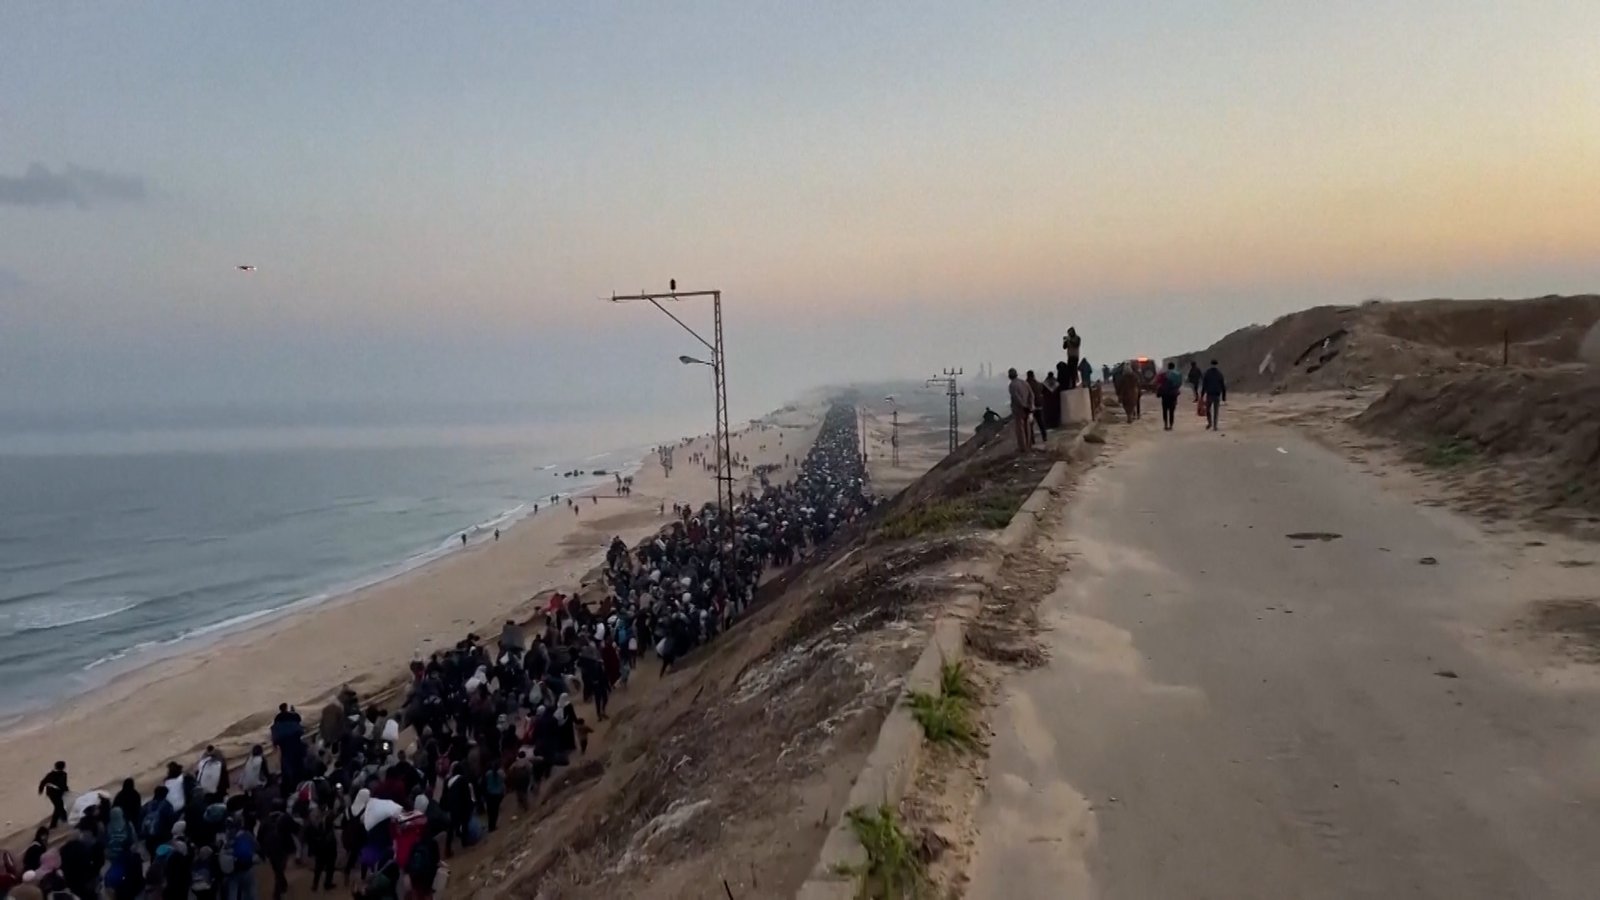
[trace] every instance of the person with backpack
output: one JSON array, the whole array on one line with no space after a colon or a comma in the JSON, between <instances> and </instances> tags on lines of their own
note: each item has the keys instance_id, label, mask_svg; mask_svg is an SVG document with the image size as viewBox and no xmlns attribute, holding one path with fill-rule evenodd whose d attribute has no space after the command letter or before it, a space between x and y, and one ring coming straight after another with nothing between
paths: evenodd
<instances>
[{"instance_id":1,"label":"person with backpack","mask_svg":"<svg viewBox=\"0 0 1600 900\"><path fill-rule=\"evenodd\" d=\"M254 866L259 850L259 844L253 832L236 819L230 825L219 858L219 868L225 878L226 900L256 900L257 893Z\"/></svg>"},{"instance_id":2,"label":"person with backpack","mask_svg":"<svg viewBox=\"0 0 1600 900\"><path fill-rule=\"evenodd\" d=\"M143 889L142 869L143 863L137 848L138 839L134 829L123 808L114 806L110 814L104 846L104 855L108 865L105 876L106 886L112 890L117 900L133 900Z\"/></svg>"},{"instance_id":3,"label":"person with backpack","mask_svg":"<svg viewBox=\"0 0 1600 900\"><path fill-rule=\"evenodd\" d=\"M1183 384L1182 375L1177 371L1175 362L1168 361L1166 369L1158 376L1156 392L1161 404L1163 425L1164 430L1171 431L1175 426L1177 405L1180 398Z\"/></svg>"},{"instance_id":4,"label":"person with backpack","mask_svg":"<svg viewBox=\"0 0 1600 900\"><path fill-rule=\"evenodd\" d=\"M218 880L216 851L210 846L201 846L196 852L192 867L190 879L190 892L192 900L215 900L217 892L216 887Z\"/></svg>"},{"instance_id":5,"label":"person with backpack","mask_svg":"<svg viewBox=\"0 0 1600 900\"><path fill-rule=\"evenodd\" d=\"M267 786L271 776L270 768L262 745L258 744L252 747L250 755L243 768L238 787L242 792L249 794Z\"/></svg>"},{"instance_id":6,"label":"person with backpack","mask_svg":"<svg viewBox=\"0 0 1600 900\"><path fill-rule=\"evenodd\" d=\"M295 849L299 826L291 815L283 809L282 801L274 801L274 808L263 822L260 829L260 849L271 867L274 879L274 900L281 900L288 892L286 869L289 858Z\"/></svg>"},{"instance_id":7,"label":"person with backpack","mask_svg":"<svg viewBox=\"0 0 1600 900\"><path fill-rule=\"evenodd\" d=\"M1217 362L1214 358L1202 376L1202 392L1204 396L1208 423L1207 430L1218 430L1219 407L1226 399L1227 394L1225 380Z\"/></svg>"},{"instance_id":8,"label":"person with backpack","mask_svg":"<svg viewBox=\"0 0 1600 900\"><path fill-rule=\"evenodd\" d=\"M167 841L177 817L167 798L169 792L163 784L155 789L152 799L141 807L138 822L138 836L143 842L150 857L154 858L158 847Z\"/></svg>"},{"instance_id":9,"label":"person with backpack","mask_svg":"<svg viewBox=\"0 0 1600 900\"><path fill-rule=\"evenodd\" d=\"M507 791L506 777L498 757L490 759L482 780L488 832L496 832L501 806Z\"/></svg>"},{"instance_id":10,"label":"person with backpack","mask_svg":"<svg viewBox=\"0 0 1600 900\"><path fill-rule=\"evenodd\" d=\"M352 890L352 895L361 900L399 900L402 874L397 861L390 859L375 869L362 885Z\"/></svg>"},{"instance_id":11,"label":"person with backpack","mask_svg":"<svg viewBox=\"0 0 1600 900\"><path fill-rule=\"evenodd\" d=\"M182 820L173 824L171 838L157 850L158 857L165 854L165 863L162 868L163 876L159 889L159 896L165 900L188 900L192 874L192 848L186 834L186 826Z\"/></svg>"},{"instance_id":12,"label":"person with backpack","mask_svg":"<svg viewBox=\"0 0 1600 900\"><path fill-rule=\"evenodd\" d=\"M404 866L405 876L410 886L408 897L423 900L432 896L442 863L437 840L430 835L425 835L412 847Z\"/></svg>"},{"instance_id":13,"label":"person with backpack","mask_svg":"<svg viewBox=\"0 0 1600 900\"><path fill-rule=\"evenodd\" d=\"M530 793L534 780L534 768L529 749L525 747L518 750L515 760L506 770L506 780L509 791L515 795L519 809L523 812L527 812L529 808Z\"/></svg>"},{"instance_id":14,"label":"person with backpack","mask_svg":"<svg viewBox=\"0 0 1600 900\"><path fill-rule=\"evenodd\" d=\"M334 891L333 877L337 868L338 846L338 833L333 809L316 809L309 817L305 832L306 848L311 858L313 868L311 889L314 893L320 889Z\"/></svg>"}]
</instances>

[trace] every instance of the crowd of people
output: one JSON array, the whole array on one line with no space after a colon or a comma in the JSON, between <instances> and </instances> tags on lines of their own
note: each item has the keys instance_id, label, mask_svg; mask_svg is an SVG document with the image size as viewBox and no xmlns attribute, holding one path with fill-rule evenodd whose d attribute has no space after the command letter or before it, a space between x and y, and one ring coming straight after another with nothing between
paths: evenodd
<instances>
[{"instance_id":1,"label":"crowd of people","mask_svg":"<svg viewBox=\"0 0 1600 900\"><path fill-rule=\"evenodd\" d=\"M432 897L449 880L445 858L498 828L504 802L529 811L541 783L587 749L592 728L580 710L605 721L611 696L653 652L663 676L686 655L722 634L747 611L764 572L794 562L873 508L851 406L832 407L791 482L773 482L774 467L756 467L755 484L738 495L731 510L676 504L671 524L632 548L614 538L592 597L553 595L538 626L508 622L492 644L470 634L448 650L414 661L396 710L345 687L309 723L290 705L280 705L265 742L234 762L213 746L188 763L171 762L161 783L145 794L130 777L115 795L98 790L71 797L66 762L58 763L39 783L52 814L20 859L0 853L0 896L28 900L50 897L185 900L254 900L260 883L279 899L291 892L290 867L309 869L309 892L346 889L369 900Z\"/></svg>"},{"instance_id":2,"label":"crowd of people","mask_svg":"<svg viewBox=\"0 0 1600 900\"><path fill-rule=\"evenodd\" d=\"M1190 359L1187 374L1178 371L1176 362L1168 361L1165 370L1159 373L1154 390L1161 402L1164 430L1174 430L1176 423L1176 410L1186 382L1190 387L1197 406L1197 413L1207 419L1207 430L1217 430L1221 405L1226 401L1227 391L1225 378L1216 359L1211 360L1209 367L1202 371L1197 361Z\"/></svg>"},{"instance_id":3,"label":"crowd of people","mask_svg":"<svg viewBox=\"0 0 1600 900\"><path fill-rule=\"evenodd\" d=\"M1008 370L1008 388L1013 426L1019 453L1047 444L1050 429L1060 427L1061 393L1079 386L1091 387L1094 369L1089 360L1081 355L1081 337L1070 327L1062 345L1069 355L1041 382L1031 369L1022 377L1015 368ZM1102 368L1104 381L1112 385L1129 421L1139 418L1141 394L1151 389L1161 401L1164 430L1175 428L1177 404L1186 381L1193 392L1198 414L1207 419L1207 430L1217 430L1220 407L1226 400L1226 381L1216 359L1203 372L1196 361L1190 359L1187 373L1179 373L1176 362L1168 362L1165 369L1156 373L1153 384L1146 384L1142 375L1128 362ZM999 418L992 410L986 412L985 421ZM1098 404L1091 402L1092 414L1098 415Z\"/></svg>"},{"instance_id":4,"label":"crowd of people","mask_svg":"<svg viewBox=\"0 0 1600 900\"><path fill-rule=\"evenodd\" d=\"M1019 453L1048 443L1049 430L1061 428L1061 395L1064 391L1089 387L1093 384L1094 366L1081 352L1081 337L1070 327L1062 342L1068 358L1057 363L1053 371L1048 371L1042 382L1031 369L1022 377L1015 368L1008 370L1008 389L1013 422ZM1038 434L1038 441L1033 440L1035 429Z\"/></svg>"}]
</instances>

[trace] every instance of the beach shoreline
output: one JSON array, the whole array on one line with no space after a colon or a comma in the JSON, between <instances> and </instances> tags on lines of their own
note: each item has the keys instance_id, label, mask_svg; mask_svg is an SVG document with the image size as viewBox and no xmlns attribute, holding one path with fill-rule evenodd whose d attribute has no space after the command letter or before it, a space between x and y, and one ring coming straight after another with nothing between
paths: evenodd
<instances>
[{"instance_id":1,"label":"beach shoreline","mask_svg":"<svg viewBox=\"0 0 1600 900\"><path fill-rule=\"evenodd\" d=\"M587 469L576 477L576 485L564 485L552 494L544 494L496 512L484 520L451 532L428 548L412 551L406 557L373 563L363 573L341 578L331 577L327 586L306 594L283 599L278 605L244 612L218 622L202 624L171 636L111 650L68 676L75 684L56 694L30 697L14 704L9 697L0 699L0 729L28 728L41 713L169 659L269 625L277 621L322 606L344 602L365 591L408 576L464 550L492 541L495 529L505 534L535 516L534 507L548 508L552 497L560 500L605 489L614 473L629 478L650 463L656 449L633 446L584 457L582 465L613 456L634 461L597 476ZM545 465L541 470L568 468L572 463ZM469 543L458 546L457 537L466 533Z\"/></svg>"},{"instance_id":2,"label":"beach shoreline","mask_svg":"<svg viewBox=\"0 0 1600 900\"><path fill-rule=\"evenodd\" d=\"M471 630L492 637L507 618L526 618L554 590L573 590L601 560L612 535L632 544L659 529L668 519L659 511L676 503L698 504L715 498L715 479L688 459L694 452L710 452L710 438L703 435L677 448L672 476L668 478L650 450L636 465L632 495L616 497L610 484L591 485L574 492L576 512L560 502L503 528L500 540L481 540L374 583L297 608L297 604L209 640L176 646L172 654L144 660L101 684L12 719L0 735L0 762L14 777L0 789L0 818L8 835L31 829L44 805L27 787L57 759L67 760L75 793L146 774L173 758L188 765L186 755L212 741L230 753L262 739L279 702L312 709L347 683L365 695L401 677L409 660L450 645ZM732 452L749 457L752 465L782 463L788 453L793 468L814 439L821 412L807 408L767 418L780 426L775 430L744 429L732 437Z\"/></svg>"}]
</instances>

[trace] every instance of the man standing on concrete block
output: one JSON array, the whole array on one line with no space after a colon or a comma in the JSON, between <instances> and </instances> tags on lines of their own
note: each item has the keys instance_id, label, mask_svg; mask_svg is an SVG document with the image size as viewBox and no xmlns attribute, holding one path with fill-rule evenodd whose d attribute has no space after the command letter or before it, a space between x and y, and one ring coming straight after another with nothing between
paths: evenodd
<instances>
[{"instance_id":1,"label":"man standing on concrete block","mask_svg":"<svg viewBox=\"0 0 1600 900\"><path fill-rule=\"evenodd\" d=\"M1070 389L1076 387L1079 374L1079 362L1081 346L1081 339L1077 334L1074 327L1070 327L1063 339L1063 349L1067 351L1068 375L1068 382L1064 387Z\"/></svg>"}]
</instances>

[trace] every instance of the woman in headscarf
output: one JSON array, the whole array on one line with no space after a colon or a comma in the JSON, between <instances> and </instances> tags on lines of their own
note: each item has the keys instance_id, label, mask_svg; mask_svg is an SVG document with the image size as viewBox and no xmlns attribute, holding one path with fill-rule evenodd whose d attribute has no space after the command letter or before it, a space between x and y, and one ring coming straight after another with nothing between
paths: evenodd
<instances>
[{"instance_id":1,"label":"woman in headscarf","mask_svg":"<svg viewBox=\"0 0 1600 900\"><path fill-rule=\"evenodd\" d=\"M66 880L61 871L61 864L60 851L56 849L49 849L43 855L39 867L36 871L37 877L37 885L42 894L48 895L58 890L66 890Z\"/></svg>"},{"instance_id":2,"label":"woman in headscarf","mask_svg":"<svg viewBox=\"0 0 1600 900\"><path fill-rule=\"evenodd\" d=\"M44 900L44 895L38 886L38 874L32 870L28 870L23 874L21 883L11 888L6 895L10 900Z\"/></svg>"},{"instance_id":3,"label":"woman in headscarf","mask_svg":"<svg viewBox=\"0 0 1600 900\"><path fill-rule=\"evenodd\" d=\"M344 867L344 880L347 886L350 882L350 874L359 862L361 852L367 840L367 831L362 820L363 814L370 799L370 790L361 789L347 810L342 828L342 843L347 855ZM362 874L363 880L367 874L364 869Z\"/></svg>"},{"instance_id":4,"label":"woman in headscarf","mask_svg":"<svg viewBox=\"0 0 1600 900\"><path fill-rule=\"evenodd\" d=\"M248 794L267 786L270 776L269 769L262 745L258 744L252 747L250 756L245 763L239 783L240 790Z\"/></svg>"},{"instance_id":5,"label":"woman in headscarf","mask_svg":"<svg viewBox=\"0 0 1600 900\"><path fill-rule=\"evenodd\" d=\"M117 900L131 900L143 891L142 861L137 849L137 836L122 806L113 806L106 831L105 848L105 858L108 865L105 876L106 885L114 891Z\"/></svg>"},{"instance_id":6,"label":"woman in headscarf","mask_svg":"<svg viewBox=\"0 0 1600 900\"><path fill-rule=\"evenodd\" d=\"M445 849L445 856L452 856L454 840L458 838L465 841L469 824L476 806L476 798L473 788L472 779L468 777L461 763L456 763L452 767L444 789L442 801L451 823L446 834Z\"/></svg>"},{"instance_id":7,"label":"woman in headscarf","mask_svg":"<svg viewBox=\"0 0 1600 900\"><path fill-rule=\"evenodd\" d=\"M139 821L143 800L132 778L126 778L123 782L121 788L112 801L112 805L123 810L127 823L131 826Z\"/></svg>"},{"instance_id":8,"label":"woman in headscarf","mask_svg":"<svg viewBox=\"0 0 1600 900\"><path fill-rule=\"evenodd\" d=\"M40 868L44 854L49 849L50 829L43 827L36 829L34 840L25 851L22 866L24 871L36 871Z\"/></svg>"},{"instance_id":9,"label":"woman in headscarf","mask_svg":"<svg viewBox=\"0 0 1600 900\"><path fill-rule=\"evenodd\" d=\"M133 828L129 825L127 815L121 806L113 806L110 813L105 840L105 853L108 861L114 861L124 854L133 850L136 838Z\"/></svg>"}]
</instances>

